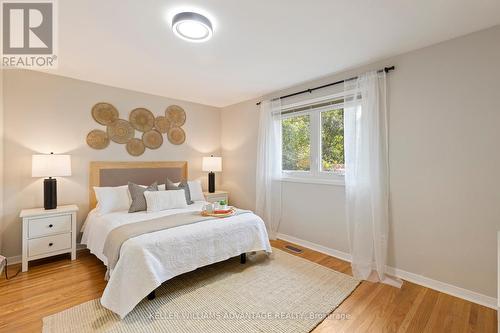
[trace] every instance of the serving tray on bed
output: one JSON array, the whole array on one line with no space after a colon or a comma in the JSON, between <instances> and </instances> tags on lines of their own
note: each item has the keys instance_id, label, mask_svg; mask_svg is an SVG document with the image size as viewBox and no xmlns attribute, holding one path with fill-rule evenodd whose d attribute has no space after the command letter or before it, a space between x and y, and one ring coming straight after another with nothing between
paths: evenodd
<instances>
[{"instance_id":1,"label":"serving tray on bed","mask_svg":"<svg viewBox=\"0 0 500 333\"><path fill-rule=\"evenodd\" d=\"M235 209L232 207L231 207L228 212L219 212L215 211L211 213L210 213L206 211L202 211L201 214L203 216L220 217L220 218L229 217L235 214Z\"/></svg>"}]
</instances>

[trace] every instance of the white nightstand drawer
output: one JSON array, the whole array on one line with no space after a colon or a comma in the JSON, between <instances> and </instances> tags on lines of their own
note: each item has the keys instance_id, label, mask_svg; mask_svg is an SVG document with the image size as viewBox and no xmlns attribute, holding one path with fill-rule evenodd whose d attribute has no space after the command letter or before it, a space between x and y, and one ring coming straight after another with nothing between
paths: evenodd
<instances>
[{"instance_id":1,"label":"white nightstand drawer","mask_svg":"<svg viewBox=\"0 0 500 333\"><path fill-rule=\"evenodd\" d=\"M76 260L76 224L78 207L75 205L65 205L49 210L42 208L23 209L20 213L22 220L22 272L28 271L28 262L30 261L65 253L71 253L71 260Z\"/></svg>"},{"instance_id":2,"label":"white nightstand drawer","mask_svg":"<svg viewBox=\"0 0 500 333\"><path fill-rule=\"evenodd\" d=\"M72 246L71 237L71 233L70 233L31 239L28 242L28 255L33 256L71 248Z\"/></svg>"},{"instance_id":3,"label":"white nightstand drawer","mask_svg":"<svg viewBox=\"0 0 500 333\"><path fill-rule=\"evenodd\" d=\"M28 234L29 238L33 238L55 234L57 234L71 231L71 215L60 215L58 216L46 217L34 219L29 219L29 232Z\"/></svg>"}]
</instances>

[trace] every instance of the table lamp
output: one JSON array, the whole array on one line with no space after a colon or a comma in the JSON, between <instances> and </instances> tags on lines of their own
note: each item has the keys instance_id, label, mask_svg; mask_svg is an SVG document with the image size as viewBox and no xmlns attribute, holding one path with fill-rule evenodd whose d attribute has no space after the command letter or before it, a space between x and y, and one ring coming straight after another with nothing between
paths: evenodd
<instances>
[{"instance_id":1,"label":"table lamp","mask_svg":"<svg viewBox=\"0 0 500 333\"><path fill-rule=\"evenodd\" d=\"M70 155L58 155L52 153L48 154L43 154L32 155L32 177L49 177L44 180L44 208L47 210L57 208L57 181L54 177L71 176L71 159Z\"/></svg>"},{"instance_id":2,"label":"table lamp","mask_svg":"<svg viewBox=\"0 0 500 333\"><path fill-rule=\"evenodd\" d=\"M202 171L207 172L209 172L208 177L208 192L210 193L214 193L215 191L215 173L213 172L221 172L222 170L222 161L221 157L215 157L212 155L209 157L203 157L202 164Z\"/></svg>"}]
</instances>

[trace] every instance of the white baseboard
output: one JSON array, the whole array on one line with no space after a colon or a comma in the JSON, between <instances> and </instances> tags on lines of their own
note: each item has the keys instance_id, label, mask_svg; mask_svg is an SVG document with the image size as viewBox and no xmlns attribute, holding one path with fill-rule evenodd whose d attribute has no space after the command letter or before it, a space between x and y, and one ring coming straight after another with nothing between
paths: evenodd
<instances>
[{"instance_id":1,"label":"white baseboard","mask_svg":"<svg viewBox=\"0 0 500 333\"><path fill-rule=\"evenodd\" d=\"M22 255L17 255L15 256L7 257L8 266L21 263L22 261ZM76 246L76 252L87 249L86 248L86 246L82 244L77 243Z\"/></svg>"},{"instance_id":2,"label":"white baseboard","mask_svg":"<svg viewBox=\"0 0 500 333\"><path fill-rule=\"evenodd\" d=\"M326 247L321 245L304 240L295 237L280 233L278 233L277 238L306 247L306 248L332 256L342 260L350 262L351 261L351 257L349 253L344 252Z\"/></svg>"},{"instance_id":3,"label":"white baseboard","mask_svg":"<svg viewBox=\"0 0 500 333\"><path fill-rule=\"evenodd\" d=\"M492 297L469 290L453 285L417 274L391 267L387 267L387 273L407 281L454 296L475 303L497 310L497 299Z\"/></svg>"},{"instance_id":4,"label":"white baseboard","mask_svg":"<svg viewBox=\"0 0 500 333\"><path fill-rule=\"evenodd\" d=\"M492 297L436 280L417 274L409 272L393 267L387 267L387 272L388 274L410 282L454 296L475 303L497 310L497 298ZM326 254L342 260L350 262L351 258L350 254L330 248L314 243L284 234L278 233L277 238Z\"/></svg>"}]
</instances>

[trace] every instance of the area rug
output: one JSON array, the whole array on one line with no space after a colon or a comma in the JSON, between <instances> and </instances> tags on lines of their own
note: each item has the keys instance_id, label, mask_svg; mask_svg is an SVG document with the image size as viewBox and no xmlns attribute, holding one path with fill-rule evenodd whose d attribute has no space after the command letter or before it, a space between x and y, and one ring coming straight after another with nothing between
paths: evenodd
<instances>
[{"instance_id":1,"label":"area rug","mask_svg":"<svg viewBox=\"0 0 500 333\"><path fill-rule=\"evenodd\" d=\"M185 332L270 332L274 333L309 332L328 316L358 285L359 281L349 276L279 250L273 248L273 254L269 256L263 253L249 255L246 264L239 264L239 258L235 258L184 274L166 282L156 291L156 298L151 301L145 299L121 321L118 316L101 306L98 298L44 318L43 323L43 332L170 332L174 333Z\"/></svg>"}]
</instances>

